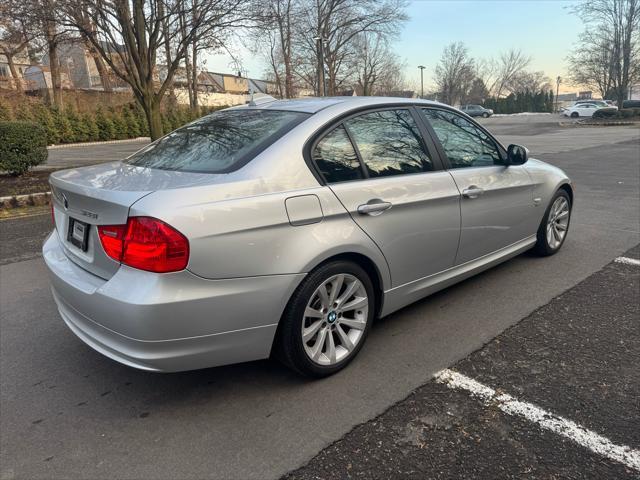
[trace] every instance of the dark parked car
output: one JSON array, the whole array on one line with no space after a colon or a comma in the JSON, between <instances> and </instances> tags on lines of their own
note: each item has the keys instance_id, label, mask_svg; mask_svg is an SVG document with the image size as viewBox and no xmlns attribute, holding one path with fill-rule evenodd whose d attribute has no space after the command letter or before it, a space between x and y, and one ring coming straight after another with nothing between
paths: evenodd
<instances>
[{"instance_id":1,"label":"dark parked car","mask_svg":"<svg viewBox=\"0 0 640 480\"><path fill-rule=\"evenodd\" d=\"M624 100L622 106L623 109L640 108L640 100Z\"/></svg>"},{"instance_id":2,"label":"dark parked car","mask_svg":"<svg viewBox=\"0 0 640 480\"><path fill-rule=\"evenodd\" d=\"M487 109L479 105L462 105L460 109L463 112L472 117L480 116L484 118L488 118L494 113L492 109Z\"/></svg>"}]
</instances>

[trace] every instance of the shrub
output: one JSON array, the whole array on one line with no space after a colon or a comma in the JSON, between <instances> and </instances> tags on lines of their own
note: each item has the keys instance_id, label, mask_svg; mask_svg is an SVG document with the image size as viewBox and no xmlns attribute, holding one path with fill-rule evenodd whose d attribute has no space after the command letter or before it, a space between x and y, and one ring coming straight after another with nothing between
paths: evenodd
<instances>
[{"instance_id":1,"label":"shrub","mask_svg":"<svg viewBox=\"0 0 640 480\"><path fill-rule=\"evenodd\" d=\"M9 105L3 104L5 103L0 102L0 121L9 121L13 119L12 110Z\"/></svg>"},{"instance_id":2,"label":"shrub","mask_svg":"<svg viewBox=\"0 0 640 480\"><path fill-rule=\"evenodd\" d=\"M9 122L0 122L0 170L6 171L13 175L20 175L26 173L30 167L43 163L47 158L47 141L45 129L41 126L35 123L29 122L11 121Z\"/></svg>"},{"instance_id":3,"label":"shrub","mask_svg":"<svg viewBox=\"0 0 640 480\"><path fill-rule=\"evenodd\" d=\"M115 139L116 134L115 129L113 122L110 117L105 114L103 110L99 107L96 111L95 117L95 121L98 131L98 140L105 141L111 140Z\"/></svg>"},{"instance_id":4,"label":"shrub","mask_svg":"<svg viewBox=\"0 0 640 480\"><path fill-rule=\"evenodd\" d=\"M17 117L18 120L32 121L39 124L45 129L47 144L54 144L59 143L59 133L56 128L52 110L43 105L35 105L30 115L23 118Z\"/></svg>"},{"instance_id":5,"label":"shrub","mask_svg":"<svg viewBox=\"0 0 640 480\"><path fill-rule=\"evenodd\" d=\"M58 136L58 142L63 144L76 142L76 133L73 128L65 112L63 112L56 108L51 110L53 118L54 126L57 132Z\"/></svg>"},{"instance_id":6,"label":"shrub","mask_svg":"<svg viewBox=\"0 0 640 480\"><path fill-rule=\"evenodd\" d=\"M115 139L120 140L129 138L128 127L125 119L122 113L122 110L118 110L112 109L110 115L113 123L115 135Z\"/></svg>"}]
</instances>

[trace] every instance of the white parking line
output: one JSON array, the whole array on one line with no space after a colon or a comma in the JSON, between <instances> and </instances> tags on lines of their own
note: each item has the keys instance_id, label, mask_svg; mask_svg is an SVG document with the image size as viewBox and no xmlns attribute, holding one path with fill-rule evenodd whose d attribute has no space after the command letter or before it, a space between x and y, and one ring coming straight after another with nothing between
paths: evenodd
<instances>
[{"instance_id":1,"label":"white parking line","mask_svg":"<svg viewBox=\"0 0 640 480\"><path fill-rule=\"evenodd\" d=\"M620 263L628 265L640 266L640 260L628 257L617 257L614 261L618 263Z\"/></svg>"},{"instance_id":2,"label":"white parking line","mask_svg":"<svg viewBox=\"0 0 640 480\"><path fill-rule=\"evenodd\" d=\"M505 393L499 393L495 390L453 370L446 369L436 374L436 381L456 390L466 390L473 396L488 404L494 405L507 414L522 417L546 429L570 439L595 453L622 464L629 468L640 471L640 450L634 450L627 446L622 446L614 444L606 438L581 426L574 422L544 410L530 403L520 401Z\"/></svg>"}]
</instances>

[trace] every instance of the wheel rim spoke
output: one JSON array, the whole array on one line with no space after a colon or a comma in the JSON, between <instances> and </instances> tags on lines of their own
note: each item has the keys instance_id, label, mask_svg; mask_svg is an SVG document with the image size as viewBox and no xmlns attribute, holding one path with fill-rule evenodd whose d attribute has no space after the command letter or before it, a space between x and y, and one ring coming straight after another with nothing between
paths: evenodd
<instances>
[{"instance_id":1,"label":"wheel rim spoke","mask_svg":"<svg viewBox=\"0 0 640 480\"><path fill-rule=\"evenodd\" d=\"M352 319L341 318L340 323L341 325L345 325L351 328L354 328L358 330L363 330L366 326L366 321L362 320Z\"/></svg>"},{"instance_id":2,"label":"wheel rim spoke","mask_svg":"<svg viewBox=\"0 0 640 480\"><path fill-rule=\"evenodd\" d=\"M323 314L319 311L310 307L306 307L305 312L305 317L312 318L323 318Z\"/></svg>"},{"instance_id":3,"label":"wheel rim spoke","mask_svg":"<svg viewBox=\"0 0 640 480\"><path fill-rule=\"evenodd\" d=\"M322 326L323 325L323 321L322 320L318 320L310 326L303 330L303 340L305 343L313 339Z\"/></svg>"},{"instance_id":4,"label":"wheel rim spoke","mask_svg":"<svg viewBox=\"0 0 640 480\"><path fill-rule=\"evenodd\" d=\"M331 292L329 298L329 308L333 307L337 297L342 287L344 280L344 275L338 275L335 280L332 284Z\"/></svg>"},{"instance_id":5,"label":"wheel rim spoke","mask_svg":"<svg viewBox=\"0 0 640 480\"><path fill-rule=\"evenodd\" d=\"M329 362L333 364L334 363L336 362L336 349L335 342L333 336L332 330L328 330L327 337L326 335L327 341L327 343L326 354L329 359Z\"/></svg>"},{"instance_id":6,"label":"wheel rim spoke","mask_svg":"<svg viewBox=\"0 0 640 480\"><path fill-rule=\"evenodd\" d=\"M344 309L344 305L343 304L350 299L360 286L360 282L356 280L349 284L345 290L345 292L339 297L338 302L339 306Z\"/></svg>"},{"instance_id":7,"label":"wheel rim spoke","mask_svg":"<svg viewBox=\"0 0 640 480\"><path fill-rule=\"evenodd\" d=\"M320 301L322 307L326 309L329 308L330 303L329 302L329 298L325 283L318 288L318 294Z\"/></svg>"},{"instance_id":8,"label":"wheel rim spoke","mask_svg":"<svg viewBox=\"0 0 640 480\"><path fill-rule=\"evenodd\" d=\"M316 342L313 348L311 356L313 360L318 360L322 352L327 332L327 328L323 328L320 332L316 340Z\"/></svg>"},{"instance_id":9,"label":"wheel rim spoke","mask_svg":"<svg viewBox=\"0 0 640 480\"><path fill-rule=\"evenodd\" d=\"M340 324L336 326L336 330L340 339L341 343L341 345L349 351L351 351L354 347L354 346L346 332L345 332Z\"/></svg>"},{"instance_id":10,"label":"wheel rim spoke","mask_svg":"<svg viewBox=\"0 0 640 480\"><path fill-rule=\"evenodd\" d=\"M360 308L361 308L368 304L368 299L365 297L360 297L362 298L357 298L352 301L349 303L342 306L342 312L346 312Z\"/></svg>"}]
</instances>

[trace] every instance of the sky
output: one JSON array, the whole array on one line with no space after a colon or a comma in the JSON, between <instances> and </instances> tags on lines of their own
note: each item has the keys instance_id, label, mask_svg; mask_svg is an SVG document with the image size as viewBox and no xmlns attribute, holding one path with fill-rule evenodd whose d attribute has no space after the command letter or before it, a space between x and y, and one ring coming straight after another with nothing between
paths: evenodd
<instances>
[{"instance_id":1,"label":"sky","mask_svg":"<svg viewBox=\"0 0 640 480\"><path fill-rule=\"evenodd\" d=\"M498 57L500 53L512 48L519 48L533 59L528 69L535 71L544 71L549 78L554 79L559 75L565 79L567 75L566 58L573 48L579 34L583 29L583 22L567 8L580 0L417 0L411 2L407 9L409 19L403 26L400 34L393 44L393 49L406 64L405 77L411 86L418 88L420 84L418 65L425 65L425 92L433 85L433 72L445 46L453 42L464 42L473 58ZM245 47L238 45L233 49L241 59L243 67L250 77L263 77L267 64L258 56L254 55ZM207 70L229 72L235 70L230 55L209 55L206 65ZM573 92L578 89L565 80L560 87L560 92Z\"/></svg>"}]
</instances>

